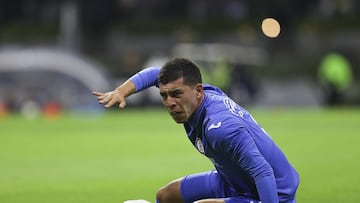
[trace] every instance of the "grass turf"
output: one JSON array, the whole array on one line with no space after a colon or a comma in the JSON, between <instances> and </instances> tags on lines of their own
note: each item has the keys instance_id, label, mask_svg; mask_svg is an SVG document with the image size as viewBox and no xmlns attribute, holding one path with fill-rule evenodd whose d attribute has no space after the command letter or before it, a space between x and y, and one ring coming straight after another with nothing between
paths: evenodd
<instances>
[{"instance_id":1,"label":"grass turf","mask_svg":"<svg viewBox=\"0 0 360 203\"><path fill-rule=\"evenodd\" d=\"M212 169L211 163L194 149L189 142L181 125L175 124L164 110L144 110L129 109L98 115L81 115L67 114L55 119L44 119L26 120L19 116L9 116L0 120L0 203L47 202L55 203L72 202L80 203L111 202L121 202L127 199L146 199L153 201L157 189L169 181L187 174ZM299 172L301 177L301 184L298 191L298 202L316 203L323 202L360 202L360 148L360 109L325 110L305 109L275 109L269 110L255 109L251 112L283 150L289 159Z\"/></svg>"}]
</instances>

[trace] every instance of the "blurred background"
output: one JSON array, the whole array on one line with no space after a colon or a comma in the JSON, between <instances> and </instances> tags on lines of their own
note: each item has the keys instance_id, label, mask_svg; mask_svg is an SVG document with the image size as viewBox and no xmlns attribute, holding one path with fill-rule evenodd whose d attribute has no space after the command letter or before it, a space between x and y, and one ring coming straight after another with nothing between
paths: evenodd
<instances>
[{"instance_id":1,"label":"blurred background","mask_svg":"<svg viewBox=\"0 0 360 203\"><path fill-rule=\"evenodd\" d=\"M355 0L312 0L292 1L278 0L264 1L242 0L187 0L179 1L157 0L93 0L89 1L63 0L1 0L0 5L0 116L12 112L21 112L29 117L35 116L40 112L50 115L55 115L62 110L81 111L101 111L102 107L92 95L91 91L107 91L111 90L138 71L146 67L161 65L169 58L178 57L186 57L192 59L201 66L205 81L220 87L243 106L260 107L305 107L358 106L360 102L359 66L360 62L360 2ZM160 105L160 101L156 89L151 89L130 97L128 106L140 107ZM261 25L263 20L268 17L275 18L279 23L281 28L279 36L271 38L264 35Z\"/></svg>"}]
</instances>

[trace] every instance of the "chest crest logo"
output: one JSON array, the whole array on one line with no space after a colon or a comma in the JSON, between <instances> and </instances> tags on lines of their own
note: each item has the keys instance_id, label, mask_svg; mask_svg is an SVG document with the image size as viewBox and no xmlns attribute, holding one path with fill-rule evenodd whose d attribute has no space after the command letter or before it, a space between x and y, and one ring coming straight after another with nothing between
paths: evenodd
<instances>
[{"instance_id":1,"label":"chest crest logo","mask_svg":"<svg viewBox=\"0 0 360 203\"><path fill-rule=\"evenodd\" d=\"M204 148L203 144L200 138L196 138L195 143L196 147L200 153L204 154L205 151Z\"/></svg>"}]
</instances>

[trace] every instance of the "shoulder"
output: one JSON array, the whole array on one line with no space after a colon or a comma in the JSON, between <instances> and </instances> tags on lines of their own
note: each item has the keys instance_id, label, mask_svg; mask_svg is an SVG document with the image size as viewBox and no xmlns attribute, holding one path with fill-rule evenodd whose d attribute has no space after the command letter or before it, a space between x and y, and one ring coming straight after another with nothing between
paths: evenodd
<instances>
[{"instance_id":1,"label":"shoulder","mask_svg":"<svg viewBox=\"0 0 360 203\"><path fill-rule=\"evenodd\" d=\"M231 112L226 103L228 97L219 90L219 92L211 87L210 91L215 91L215 94L210 93L205 95L205 99L206 117L204 121L205 123L205 132L209 135L225 134L230 132L234 130L241 124L241 120L235 115Z\"/></svg>"},{"instance_id":2,"label":"shoulder","mask_svg":"<svg viewBox=\"0 0 360 203\"><path fill-rule=\"evenodd\" d=\"M225 141L229 139L235 135L237 135L243 131L245 127L242 121L238 118L232 114L225 110L223 110L216 113L214 113L208 116L206 121L205 124L204 128L207 139L216 142L221 142Z\"/></svg>"},{"instance_id":3,"label":"shoulder","mask_svg":"<svg viewBox=\"0 0 360 203\"><path fill-rule=\"evenodd\" d=\"M221 117L210 119L208 120L204 129L205 133L205 138L212 149L220 153L231 154L234 152L234 149L242 150L252 142L247 129L245 125L241 121L241 120L236 118L232 116L224 116L226 117Z\"/></svg>"},{"instance_id":4,"label":"shoulder","mask_svg":"<svg viewBox=\"0 0 360 203\"><path fill-rule=\"evenodd\" d=\"M226 94L219 88L218 87L207 84L203 84L203 88L205 92L214 94L219 95L226 96Z\"/></svg>"}]
</instances>

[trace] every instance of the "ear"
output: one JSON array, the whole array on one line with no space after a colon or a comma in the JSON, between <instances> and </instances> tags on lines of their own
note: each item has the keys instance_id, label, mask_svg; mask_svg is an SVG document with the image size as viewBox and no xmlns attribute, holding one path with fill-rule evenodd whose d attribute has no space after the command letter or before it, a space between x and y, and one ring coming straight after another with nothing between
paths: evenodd
<instances>
[{"instance_id":1,"label":"ear","mask_svg":"<svg viewBox=\"0 0 360 203\"><path fill-rule=\"evenodd\" d=\"M195 86L195 90L198 97L203 95L203 85L200 83L199 83Z\"/></svg>"}]
</instances>

